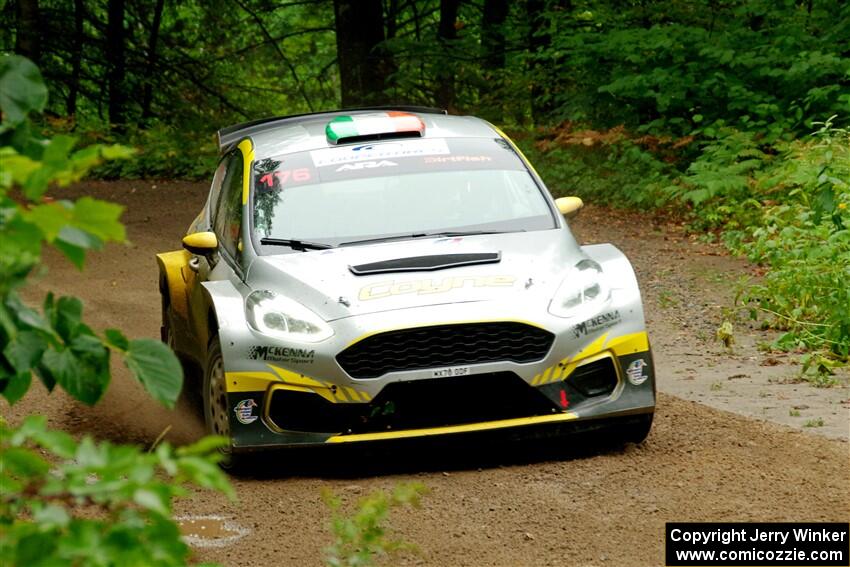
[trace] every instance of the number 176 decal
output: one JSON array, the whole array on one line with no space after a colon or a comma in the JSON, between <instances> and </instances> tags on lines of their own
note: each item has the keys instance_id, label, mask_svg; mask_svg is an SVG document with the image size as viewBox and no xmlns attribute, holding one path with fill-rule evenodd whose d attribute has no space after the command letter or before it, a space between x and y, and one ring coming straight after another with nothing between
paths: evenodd
<instances>
[{"instance_id":1,"label":"number 176 decal","mask_svg":"<svg viewBox=\"0 0 850 567\"><path fill-rule=\"evenodd\" d=\"M260 178L259 183L268 185L266 187L272 187L275 183L277 179L278 186L282 186L288 183L300 183L309 182L312 178L311 173L309 168L298 168L294 169L280 170L266 174Z\"/></svg>"}]
</instances>

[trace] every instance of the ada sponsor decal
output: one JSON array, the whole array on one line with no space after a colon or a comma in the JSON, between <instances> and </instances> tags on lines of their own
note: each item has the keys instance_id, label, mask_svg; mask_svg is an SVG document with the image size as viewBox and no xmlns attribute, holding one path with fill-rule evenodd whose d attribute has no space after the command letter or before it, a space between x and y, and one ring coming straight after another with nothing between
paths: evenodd
<instances>
[{"instance_id":1,"label":"ada sponsor decal","mask_svg":"<svg viewBox=\"0 0 850 567\"><path fill-rule=\"evenodd\" d=\"M259 405L252 399L241 400L235 407L234 411L239 422L246 425L252 423L258 419L258 416L253 414L254 408Z\"/></svg>"},{"instance_id":2,"label":"ada sponsor decal","mask_svg":"<svg viewBox=\"0 0 850 567\"><path fill-rule=\"evenodd\" d=\"M644 383L648 379L648 375L644 373L644 368L648 365L643 358L639 358L630 363L626 371L628 379L633 385L638 386Z\"/></svg>"},{"instance_id":3,"label":"ada sponsor decal","mask_svg":"<svg viewBox=\"0 0 850 567\"><path fill-rule=\"evenodd\" d=\"M573 333L576 338L609 328L620 322L621 318L619 311L615 311L601 314L574 326Z\"/></svg>"},{"instance_id":4,"label":"ada sponsor decal","mask_svg":"<svg viewBox=\"0 0 850 567\"><path fill-rule=\"evenodd\" d=\"M414 139L403 142L382 143L361 145L352 147L342 147L324 148L311 151L310 153L314 166L318 168L326 166L365 161L378 161L382 160L431 155L446 155L450 153L447 143L444 139Z\"/></svg>"},{"instance_id":5,"label":"ada sponsor decal","mask_svg":"<svg viewBox=\"0 0 850 567\"><path fill-rule=\"evenodd\" d=\"M248 358L254 360L265 360L295 363L312 363L314 359L315 350L310 350L299 348L293 348L274 346L253 346L249 349Z\"/></svg>"},{"instance_id":6,"label":"ada sponsor decal","mask_svg":"<svg viewBox=\"0 0 850 567\"><path fill-rule=\"evenodd\" d=\"M335 170L336 172L349 171L385 167L397 166L397 163L387 160L383 160L379 161L367 161L344 164Z\"/></svg>"}]
</instances>

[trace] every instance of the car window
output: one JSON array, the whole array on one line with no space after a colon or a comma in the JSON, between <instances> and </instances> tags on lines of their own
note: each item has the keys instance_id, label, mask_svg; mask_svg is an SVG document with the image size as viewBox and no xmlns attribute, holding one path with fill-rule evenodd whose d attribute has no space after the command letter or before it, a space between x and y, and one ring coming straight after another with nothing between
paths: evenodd
<instances>
[{"instance_id":1,"label":"car window","mask_svg":"<svg viewBox=\"0 0 850 567\"><path fill-rule=\"evenodd\" d=\"M243 178L243 161L241 153L237 151L229 156L224 177L215 212L214 230L221 245L233 259L238 260L241 254L241 234Z\"/></svg>"},{"instance_id":2,"label":"car window","mask_svg":"<svg viewBox=\"0 0 850 567\"><path fill-rule=\"evenodd\" d=\"M228 157L224 157L220 162L215 172L213 180L211 184L208 202L209 200L209 214L208 218L211 226L212 226L216 211L222 183L225 175L228 159Z\"/></svg>"},{"instance_id":3,"label":"car window","mask_svg":"<svg viewBox=\"0 0 850 567\"><path fill-rule=\"evenodd\" d=\"M501 139L430 139L386 142L337 147L290 154L255 162L253 228L257 237L314 241L332 245L363 239L410 233L466 231L472 230L502 232L554 229L558 226L542 192L516 153Z\"/></svg>"}]
</instances>

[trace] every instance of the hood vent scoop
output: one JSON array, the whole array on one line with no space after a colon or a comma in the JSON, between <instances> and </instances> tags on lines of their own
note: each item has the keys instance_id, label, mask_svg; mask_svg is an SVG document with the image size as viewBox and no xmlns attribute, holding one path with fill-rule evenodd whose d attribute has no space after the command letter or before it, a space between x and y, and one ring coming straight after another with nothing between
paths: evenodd
<instances>
[{"instance_id":1,"label":"hood vent scoop","mask_svg":"<svg viewBox=\"0 0 850 567\"><path fill-rule=\"evenodd\" d=\"M489 253L443 254L400 258L359 265L350 265L349 270L356 276L386 273L420 271L432 271L470 265L497 263L501 261L501 252Z\"/></svg>"}]
</instances>

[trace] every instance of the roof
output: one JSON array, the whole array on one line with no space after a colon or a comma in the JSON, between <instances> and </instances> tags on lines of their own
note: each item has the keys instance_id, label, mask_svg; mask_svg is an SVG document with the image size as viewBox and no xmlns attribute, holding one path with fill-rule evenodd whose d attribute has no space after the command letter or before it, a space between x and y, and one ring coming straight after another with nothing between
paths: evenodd
<instances>
[{"instance_id":1,"label":"roof","mask_svg":"<svg viewBox=\"0 0 850 567\"><path fill-rule=\"evenodd\" d=\"M328 122L339 116L354 116L387 111L401 111L416 115L425 125L425 138L480 137L490 138L500 136L489 123L476 117L448 115L439 110L420 107L399 106L362 109L351 109L260 120L232 126L219 131L220 149L223 154L245 137L250 137L253 142L255 159L263 159L284 154L313 150L332 146L327 139L325 128Z\"/></svg>"}]
</instances>

